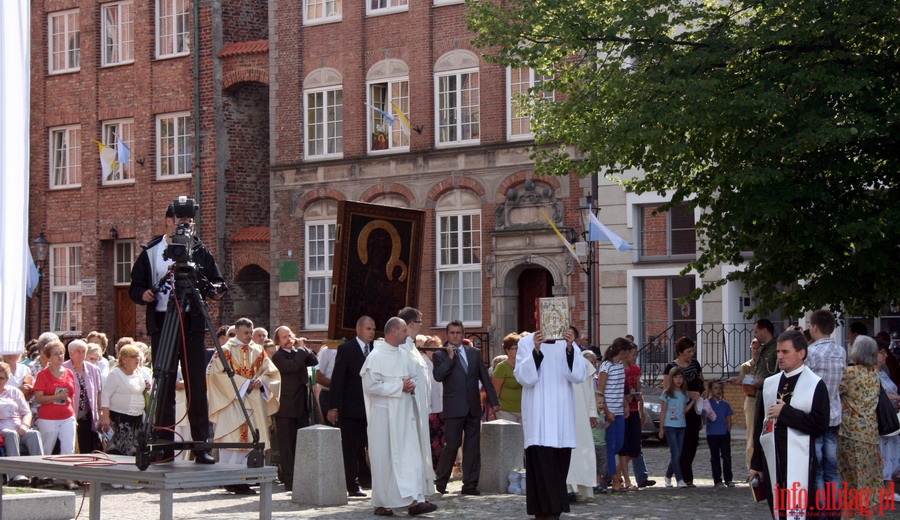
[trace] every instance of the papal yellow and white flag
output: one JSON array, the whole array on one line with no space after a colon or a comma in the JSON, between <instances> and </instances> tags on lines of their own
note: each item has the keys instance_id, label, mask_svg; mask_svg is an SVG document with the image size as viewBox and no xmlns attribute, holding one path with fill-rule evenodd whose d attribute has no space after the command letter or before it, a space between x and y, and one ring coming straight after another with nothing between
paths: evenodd
<instances>
[{"instance_id":1,"label":"papal yellow and white flag","mask_svg":"<svg viewBox=\"0 0 900 520\"><path fill-rule=\"evenodd\" d=\"M113 177L116 173L118 165L118 155L116 150L94 139L94 141L98 146L103 178L107 180L113 180Z\"/></svg>"}]
</instances>

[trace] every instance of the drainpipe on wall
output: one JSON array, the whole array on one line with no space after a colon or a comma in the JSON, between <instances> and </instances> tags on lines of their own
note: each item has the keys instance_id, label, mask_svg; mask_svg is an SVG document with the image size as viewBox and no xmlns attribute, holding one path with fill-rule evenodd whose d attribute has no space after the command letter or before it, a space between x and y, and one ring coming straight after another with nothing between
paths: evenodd
<instances>
[{"instance_id":1,"label":"drainpipe on wall","mask_svg":"<svg viewBox=\"0 0 900 520\"><path fill-rule=\"evenodd\" d=\"M198 204L202 204L201 197L201 183L202 179L201 175L200 158L201 130L200 55L200 33L199 8L200 0L192 0L193 14L193 63L194 81L193 120L194 124L193 141L193 162L195 189L195 200ZM197 215L197 229L202 231L202 224L203 222L202 215Z\"/></svg>"}]
</instances>

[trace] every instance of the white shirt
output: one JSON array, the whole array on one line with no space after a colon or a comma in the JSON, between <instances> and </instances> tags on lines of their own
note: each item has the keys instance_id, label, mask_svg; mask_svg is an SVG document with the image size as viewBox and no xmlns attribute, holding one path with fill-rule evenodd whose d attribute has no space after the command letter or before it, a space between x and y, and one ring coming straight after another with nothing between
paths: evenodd
<instances>
[{"instance_id":1,"label":"white shirt","mask_svg":"<svg viewBox=\"0 0 900 520\"><path fill-rule=\"evenodd\" d=\"M334 368L334 363L337 351L323 346L317 355L318 361L317 370L323 374L325 378L330 380L332 376ZM328 390L324 386L323 389Z\"/></svg>"}]
</instances>

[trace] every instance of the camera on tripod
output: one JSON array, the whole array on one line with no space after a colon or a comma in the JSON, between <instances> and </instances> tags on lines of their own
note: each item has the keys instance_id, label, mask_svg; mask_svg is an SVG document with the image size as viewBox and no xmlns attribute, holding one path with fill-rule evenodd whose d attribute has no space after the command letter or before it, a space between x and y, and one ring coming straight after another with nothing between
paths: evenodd
<instances>
[{"instance_id":1,"label":"camera on tripod","mask_svg":"<svg viewBox=\"0 0 900 520\"><path fill-rule=\"evenodd\" d=\"M181 196L171 203L166 214L177 221L175 232L170 237L171 241L164 251L162 256L166 260L171 260L175 262L176 268L192 266L192 251L194 239L194 227L192 222L177 222L182 219L193 219L199 210L199 206L194 199L185 196Z\"/></svg>"}]
</instances>

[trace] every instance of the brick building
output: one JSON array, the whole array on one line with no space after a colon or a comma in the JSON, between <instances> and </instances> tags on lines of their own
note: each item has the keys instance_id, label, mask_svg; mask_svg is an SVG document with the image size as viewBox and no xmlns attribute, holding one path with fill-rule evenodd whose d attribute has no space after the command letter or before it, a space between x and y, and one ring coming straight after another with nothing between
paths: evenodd
<instances>
[{"instance_id":1,"label":"brick building","mask_svg":"<svg viewBox=\"0 0 900 520\"><path fill-rule=\"evenodd\" d=\"M425 211L425 228L418 298L427 325L439 335L448 321L462 318L469 332L488 345L485 356L500 354L500 338L509 331L532 329L535 296L569 296L573 322L586 333L588 277L541 214L546 214L569 239L581 238L580 206L592 191L605 224L636 246L634 252L616 252L607 242L597 245L594 344L604 345L629 332L642 344L654 343L641 362L652 364L671 359L668 342L681 333L697 334L701 361L714 373L728 373L747 357L750 327L742 315L753 303L739 284L731 283L695 302L677 302L705 280L680 270L696 253L695 215L681 208L662 215L653 211L668 198L657 194L633 194L606 180L535 176L529 152L534 134L520 107L522 96L543 80L531 70L509 70L486 62L469 42L463 0L228 0L117 0L40 0L32 3L31 238L43 231L53 246L45 273L40 319L33 303L29 328L74 333L100 329L113 336L143 336L143 309L135 309L126 296L129 269L140 245L161 231L163 209L176 195L193 195L202 206L198 232L215 255L233 291L228 298L212 306L217 323L245 315L270 328L285 323L309 338L326 339L332 282L338 201L359 201ZM95 139L117 150L122 142L130 149L130 161L104 173ZM711 272L711 279L726 276L730 267Z\"/></svg>"},{"instance_id":2,"label":"brick building","mask_svg":"<svg viewBox=\"0 0 900 520\"><path fill-rule=\"evenodd\" d=\"M228 2L177 0L39 0L32 2L30 236L35 239L42 230L51 245L42 285L41 310L32 302L28 329L33 337L40 329L75 335L92 330L106 331L113 339L126 335L146 339L142 307L136 309L127 296L130 268L141 244L162 232L164 208L178 195L194 196L202 206L197 231L214 254L232 287L232 298L211 307L215 318L228 319L237 310L268 326L268 236L269 192L268 157L267 2L263 0L232 0ZM115 150L130 148L130 160L103 171L97 140Z\"/></svg>"},{"instance_id":3,"label":"brick building","mask_svg":"<svg viewBox=\"0 0 900 520\"><path fill-rule=\"evenodd\" d=\"M517 108L518 96L542 81L530 70L509 70L486 62L469 42L462 0L336 2L331 0L275 1L270 4L270 57L272 208L271 232L272 316L313 338L325 338L332 282L333 252L338 202L346 199L425 211L425 232L418 300L427 326L440 335L448 321L461 318L468 332L491 346L484 355L500 353L500 338L510 331L532 329L535 296L569 296L578 328L585 330L586 277L541 214L545 211L566 234L577 235L581 228L578 209L590 184L585 178L535 178L528 148L533 139L528 118Z\"/></svg>"}]
</instances>

